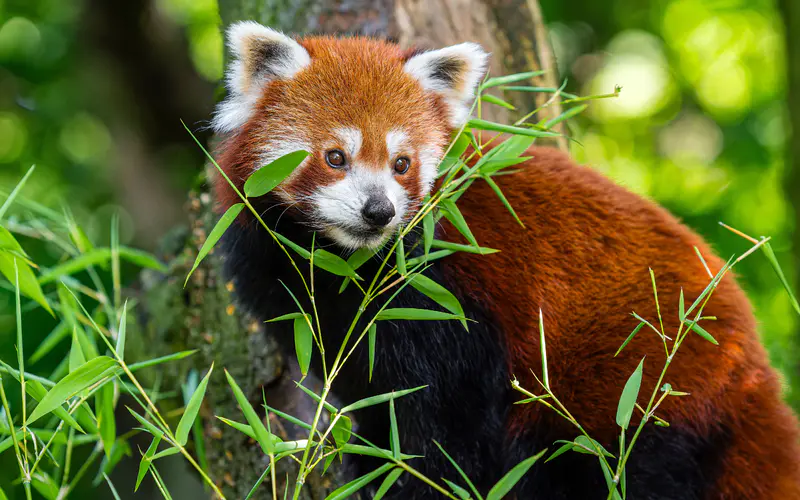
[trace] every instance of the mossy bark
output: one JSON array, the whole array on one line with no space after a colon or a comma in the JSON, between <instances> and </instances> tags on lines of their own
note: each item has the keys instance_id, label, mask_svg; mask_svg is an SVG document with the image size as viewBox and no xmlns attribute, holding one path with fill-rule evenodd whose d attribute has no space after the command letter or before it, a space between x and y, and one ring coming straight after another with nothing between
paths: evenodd
<instances>
[{"instance_id":1,"label":"mossy bark","mask_svg":"<svg viewBox=\"0 0 800 500\"><path fill-rule=\"evenodd\" d=\"M184 282L199 249L218 217L204 182L200 182L200 187L190 194L187 209L190 220L189 229L177 229L165 239L162 258L171 265L167 274L143 273L138 317L146 355L150 357L187 349L198 349L188 362L175 364L165 372L165 383L180 384L191 368L203 375L214 362L215 372L210 382L202 413L205 455L210 476L216 480L228 499L244 499L269 462L255 443L216 419L217 415L244 421L223 374L223 368L228 370L257 409L261 409L262 393L268 403L308 422L312 420L314 406L309 398L298 398L293 381L300 378L294 361L283 357L269 331L237 308L232 297L232 285L223 278L221 257L213 251L194 273L184 289ZM249 19L292 33L354 33L389 37L407 46L436 47L468 40L480 42L494 53L492 72L496 74L533 69L544 69L550 72L531 84L538 85L555 85L554 66L536 0L394 0L219 0L223 29L238 20ZM313 476L306 484L304 499L320 499L349 477L346 467L334 466L325 477ZM304 439L307 433L271 417L272 430L286 439ZM293 483L296 473L295 462L284 460L277 472L278 490L282 494L286 477ZM267 479L253 498L269 498L270 487ZM507 120L503 112L488 113L491 119ZM544 111L552 116L558 113L556 105Z\"/></svg>"}]
</instances>

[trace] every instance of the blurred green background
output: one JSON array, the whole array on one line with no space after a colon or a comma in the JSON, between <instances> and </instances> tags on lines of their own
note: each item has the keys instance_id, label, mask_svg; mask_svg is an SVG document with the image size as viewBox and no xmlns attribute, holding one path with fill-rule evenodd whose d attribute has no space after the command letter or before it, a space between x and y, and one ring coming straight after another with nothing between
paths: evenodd
<instances>
[{"instance_id":1,"label":"blurred green background","mask_svg":"<svg viewBox=\"0 0 800 500\"><path fill-rule=\"evenodd\" d=\"M541 1L561 73L570 91L584 95L611 92L616 84L623 88L620 98L592 102L590 111L573 123L573 154L634 191L657 200L710 241L723 258L747 250L749 243L717 225L720 220L753 236L768 235L789 278L794 285L800 248L795 231L800 192L790 161L791 134L787 74L786 12L773 0L606 0ZM183 220L184 195L202 166L202 156L178 120L183 119L196 130L206 124L219 90L223 56L216 0L157 0L150 2L91 0L0 0L0 191L7 194L32 164L38 165L24 192L28 197L59 210L66 205L94 241L108 241L111 216L121 214L121 243L152 250L166 231ZM759 253L739 268L740 280L754 304L764 340L775 366L784 374L787 399L800 409L800 394L792 390L797 374L798 318L768 262ZM0 359L14 359L13 298L7 287L0 289ZM54 326L53 320L42 313L26 315L26 340L35 346ZM25 241L36 262L58 257L45 245ZM66 352L68 345L31 369L48 374Z\"/></svg>"}]
</instances>

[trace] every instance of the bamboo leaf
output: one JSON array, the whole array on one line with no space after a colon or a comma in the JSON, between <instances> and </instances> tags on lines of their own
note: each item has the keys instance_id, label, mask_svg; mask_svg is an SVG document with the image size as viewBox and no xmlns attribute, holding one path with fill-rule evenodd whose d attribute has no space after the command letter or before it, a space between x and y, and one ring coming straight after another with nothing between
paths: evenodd
<instances>
[{"instance_id":1,"label":"bamboo leaf","mask_svg":"<svg viewBox=\"0 0 800 500\"><path fill-rule=\"evenodd\" d=\"M129 370L132 372L145 368L155 366L172 361L178 361L190 356L197 352L197 350L187 350L185 351L181 351L176 353L129 365Z\"/></svg>"},{"instance_id":2,"label":"bamboo leaf","mask_svg":"<svg viewBox=\"0 0 800 500\"><path fill-rule=\"evenodd\" d=\"M641 329L645 324L644 322L640 322L629 335L619 348L614 355L616 357L627 345L635 336Z\"/></svg>"},{"instance_id":3,"label":"bamboo leaf","mask_svg":"<svg viewBox=\"0 0 800 500\"><path fill-rule=\"evenodd\" d=\"M318 249L314 251L314 265L335 275L348 277L348 278L361 280L361 278L356 272L344 259L324 249Z\"/></svg>"},{"instance_id":4,"label":"bamboo leaf","mask_svg":"<svg viewBox=\"0 0 800 500\"><path fill-rule=\"evenodd\" d=\"M380 500L382 499L404 471L400 468L396 468L387 475L381 485L376 492L372 500Z\"/></svg>"},{"instance_id":5,"label":"bamboo leaf","mask_svg":"<svg viewBox=\"0 0 800 500\"><path fill-rule=\"evenodd\" d=\"M0 219L1 221L6 212L13 202L29 178L35 170L35 165L32 165L27 172L23 177L17 184L14 189L6 199L3 204L0 208Z\"/></svg>"},{"instance_id":6,"label":"bamboo leaf","mask_svg":"<svg viewBox=\"0 0 800 500\"><path fill-rule=\"evenodd\" d=\"M365 398L357 401L340 409L340 413L345 413L354 411L379 404L399 398L425 388L428 386L426 385L399 391L395 391Z\"/></svg>"},{"instance_id":7,"label":"bamboo leaf","mask_svg":"<svg viewBox=\"0 0 800 500\"><path fill-rule=\"evenodd\" d=\"M473 246L461 244L440 240L432 240L432 247L442 249L456 251L462 251L468 253L472 253L486 255L499 252L499 250L486 247Z\"/></svg>"},{"instance_id":8,"label":"bamboo leaf","mask_svg":"<svg viewBox=\"0 0 800 500\"><path fill-rule=\"evenodd\" d=\"M548 366L546 348L546 343L544 326L543 315L542 309L540 307L539 312L539 321L540 343L541 358L542 364L542 369L543 383L545 388L549 390L549 383Z\"/></svg>"},{"instance_id":9,"label":"bamboo leaf","mask_svg":"<svg viewBox=\"0 0 800 500\"><path fill-rule=\"evenodd\" d=\"M280 157L268 164L260 168L247 179L244 186L244 192L246 196L250 198L263 196L271 191L291 175L294 170L305 160L309 153L305 151L299 150L287 154Z\"/></svg>"},{"instance_id":10,"label":"bamboo leaf","mask_svg":"<svg viewBox=\"0 0 800 500\"><path fill-rule=\"evenodd\" d=\"M126 342L127 320L127 299L123 306L123 310L121 314L120 319L118 330L117 340L115 348L116 354L119 360L124 360L124 355Z\"/></svg>"},{"instance_id":11,"label":"bamboo leaf","mask_svg":"<svg viewBox=\"0 0 800 500\"><path fill-rule=\"evenodd\" d=\"M188 441L189 434L197 417L205 395L208 383L214 367L213 362L211 367L194 392L186 405L185 409L176 429L175 436L179 445L184 446Z\"/></svg>"},{"instance_id":12,"label":"bamboo leaf","mask_svg":"<svg viewBox=\"0 0 800 500\"><path fill-rule=\"evenodd\" d=\"M336 423L331 431L337 446L340 448L348 442L351 436L352 430L352 422L350 418L341 414Z\"/></svg>"},{"instance_id":13,"label":"bamboo leaf","mask_svg":"<svg viewBox=\"0 0 800 500\"><path fill-rule=\"evenodd\" d=\"M433 440L434 444L438 447L441 452L454 467L468 486L472 492L478 500L483 500L483 497L479 493L477 489L464 471L436 440Z\"/></svg>"},{"instance_id":14,"label":"bamboo leaf","mask_svg":"<svg viewBox=\"0 0 800 500\"><path fill-rule=\"evenodd\" d=\"M373 471L362 476L348 483L337 489L327 496L325 500L342 500L349 497L364 487L372 481L394 467L394 463L386 463Z\"/></svg>"},{"instance_id":15,"label":"bamboo leaf","mask_svg":"<svg viewBox=\"0 0 800 500\"><path fill-rule=\"evenodd\" d=\"M369 327L368 334L369 360L369 381L371 382L373 372L375 355L377 325L374 323Z\"/></svg>"},{"instance_id":16,"label":"bamboo leaf","mask_svg":"<svg viewBox=\"0 0 800 500\"><path fill-rule=\"evenodd\" d=\"M268 323L281 321L288 320L293 320L299 318L303 318L306 316L300 312L293 312L295 313L290 313L273 318L266 321Z\"/></svg>"},{"instance_id":17,"label":"bamboo leaf","mask_svg":"<svg viewBox=\"0 0 800 500\"><path fill-rule=\"evenodd\" d=\"M260 445L265 454L273 454L275 442L278 438L270 434L241 390L226 369L225 375L237 401L249 425L253 430L255 439Z\"/></svg>"},{"instance_id":18,"label":"bamboo leaf","mask_svg":"<svg viewBox=\"0 0 800 500\"><path fill-rule=\"evenodd\" d=\"M566 452L572 450L573 446L573 442L566 442L559 448L549 457L543 462L546 463L556 458Z\"/></svg>"},{"instance_id":19,"label":"bamboo leaf","mask_svg":"<svg viewBox=\"0 0 800 500\"><path fill-rule=\"evenodd\" d=\"M410 282L411 286L431 299L453 314L463 317L465 316L463 308L457 298L448 290L443 286L423 274L417 274L412 277ZM468 325L466 319L460 320L466 331L468 331Z\"/></svg>"},{"instance_id":20,"label":"bamboo leaf","mask_svg":"<svg viewBox=\"0 0 800 500\"><path fill-rule=\"evenodd\" d=\"M483 178L495 193L520 226L524 228L525 226L505 196L500 188L492 178L488 176L484 176Z\"/></svg>"},{"instance_id":21,"label":"bamboo leaf","mask_svg":"<svg viewBox=\"0 0 800 500\"><path fill-rule=\"evenodd\" d=\"M422 309L408 308L392 308L381 311L376 317L376 320L465 320L463 316L436 311Z\"/></svg>"},{"instance_id":22,"label":"bamboo leaf","mask_svg":"<svg viewBox=\"0 0 800 500\"><path fill-rule=\"evenodd\" d=\"M356 271L371 258L375 255L375 249L364 247L362 247L353 252L347 259L347 264L355 271ZM351 279L346 277L343 281L339 289L340 294L345 290Z\"/></svg>"},{"instance_id":23,"label":"bamboo leaf","mask_svg":"<svg viewBox=\"0 0 800 500\"><path fill-rule=\"evenodd\" d=\"M37 402L42 400L47 393L47 389L40 381L31 378L26 373L26 383L25 385L26 393ZM63 406L59 406L52 411L56 416L81 433L85 432L74 418L67 411ZM18 382L20 382L19 373L0 359L0 365ZM1 426L5 422L0 422Z\"/></svg>"},{"instance_id":24,"label":"bamboo leaf","mask_svg":"<svg viewBox=\"0 0 800 500\"><path fill-rule=\"evenodd\" d=\"M220 219L209 234L206 240L199 251L191 270L188 274L185 281L184 286L186 286L190 277L202 261L218 242L228 228L237 218L245 206L243 203L238 203L231 206Z\"/></svg>"},{"instance_id":25,"label":"bamboo leaf","mask_svg":"<svg viewBox=\"0 0 800 500\"><path fill-rule=\"evenodd\" d=\"M397 270L401 275L405 276L407 273L405 252L404 243L402 238L398 238L395 252L396 256L396 264Z\"/></svg>"},{"instance_id":26,"label":"bamboo leaf","mask_svg":"<svg viewBox=\"0 0 800 500\"><path fill-rule=\"evenodd\" d=\"M160 433L153 436L153 440L143 456L141 460L137 476L137 479L134 491L137 491L142 481L146 475L152 463L153 456L155 455L163 434Z\"/></svg>"},{"instance_id":27,"label":"bamboo leaf","mask_svg":"<svg viewBox=\"0 0 800 500\"><path fill-rule=\"evenodd\" d=\"M525 162L531 159L531 156L519 156L517 157L513 157L506 159L491 159L483 163L479 169L482 174L489 175L493 174L502 170Z\"/></svg>"},{"instance_id":28,"label":"bamboo leaf","mask_svg":"<svg viewBox=\"0 0 800 500\"><path fill-rule=\"evenodd\" d=\"M715 345L719 345L719 342L708 332L705 329L695 322L691 323L691 329L697 333L700 337Z\"/></svg>"},{"instance_id":29,"label":"bamboo leaf","mask_svg":"<svg viewBox=\"0 0 800 500\"><path fill-rule=\"evenodd\" d=\"M70 373L75 371L86 363L86 359L78 337L77 328L73 328L72 342L69 355L69 362L68 364Z\"/></svg>"},{"instance_id":30,"label":"bamboo leaf","mask_svg":"<svg viewBox=\"0 0 800 500\"><path fill-rule=\"evenodd\" d=\"M441 200L440 205L443 210L442 213L467 240L471 244L475 247L479 247L476 239L475 238L461 212L453 201L447 198Z\"/></svg>"},{"instance_id":31,"label":"bamboo leaf","mask_svg":"<svg viewBox=\"0 0 800 500\"><path fill-rule=\"evenodd\" d=\"M523 477L539 458L540 458L548 451L546 449L529 458L524 460L515 466L494 485L486 496L486 500L499 500L509 493L519 481Z\"/></svg>"},{"instance_id":32,"label":"bamboo leaf","mask_svg":"<svg viewBox=\"0 0 800 500\"><path fill-rule=\"evenodd\" d=\"M89 361L73 372L67 375L52 388L48 392L43 398L27 420L26 425L30 425L41 417L49 413L80 392L90 387L119 370L119 366L115 360L105 356L100 356Z\"/></svg>"},{"instance_id":33,"label":"bamboo leaf","mask_svg":"<svg viewBox=\"0 0 800 500\"><path fill-rule=\"evenodd\" d=\"M550 87L532 86L505 86L502 90L509 91L523 92L538 93L559 93L562 98L569 99L575 99L579 97L574 94L563 92L561 88Z\"/></svg>"},{"instance_id":34,"label":"bamboo leaf","mask_svg":"<svg viewBox=\"0 0 800 500\"><path fill-rule=\"evenodd\" d=\"M774 252L769 242L762 245L762 249L767 258L780 280L790 299L790 301L795 311L800 315L800 305L788 281L785 276Z\"/></svg>"},{"instance_id":35,"label":"bamboo leaf","mask_svg":"<svg viewBox=\"0 0 800 500\"><path fill-rule=\"evenodd\" d=\"M106 384L99 389L96 393L98 426L106 457L110 457L116 438L116 425L114 411L114 384Z\"/></svg>"},{"instance_id":36,"label":"bamboo leaf","mask_svg":"<svg viewBox=\"0 0 800 500\"><path fill-rule=\"evenodd\" d=\"M303 317L294 319L294 337L296 354L302 375L305 376L308 372L312 355L313 345L313 333L305 314Z\"/></svg>"},{"instance_id":37,"label":"bamboo leaf","mask_svg":"<svg viewBox=\"0 0 800 500\"><path fill-rule=\"evenodd\" d=\"M469 500L471 497L468 491L454 483L450 481L445 478L442 478L443 480L460 499L465 500Z\"/></svg>"},{"instance_id":38,"label":"bamboo leaf","mask_svg":"<svg viewBox=\"0 0 800 500\"><path fill-rule=\"evenodd\" d=\"M292 249L296 253L306 260L309 260L311 257L311 252L282 235L274 231L272 232L278 240L283 244Z\"/></svg>"},{"instance_id":39,"label":"bamboo leaf","mask_svg":"<svg viewBox=\"0 0 800 500\"><path fill-rule=\"evenodd\" d=\"M543 128L549 129L556 125L581 113L587 109L589 105L583 104L576 106L568 109L556 117L551 119L544 123Z\"/></svg>"},{"instance_id":40,"label":"bamboo leaf","mask_svg":"<svg viewBox=\"0 0 800 500\"><path fill-rule=\"evenodd\" d=\"M399 431L395 409L394 398L389 398L390 427L390 445L393 456L396 460L400 458L401 451L400 448L400 442Z\"/></svg>"},{"instance_id":41,"label":"bamboo leaf","mask_svg":"<svg viewBox=\"0 0 800 500\"><path fill-rule=\"evenodd\" d=\"M131 414L143 427L143 429L150 433L151 435L155 436L163 434L163 431L159 429L156 425L150 422L131 408L126 406L126 407Z\"/></svg>"},{"instance_id":42,"label":"bamboo leaf","mask_svg":"<svg viewBox=\"0 0 800 500\"><path fill-rule=\"evenodd\" d=\"M113 251L109 248L96 248L78 256L58 266L51 268L42 274L39 279L39 284L44 285L55 281L62 277L72 275L85 270L96 265L104 265L113 259ZM119 247L119 257L140 267L157 270L162 272L166 271L166 267L151 255L145 252L125 247Z\"/></svg>"},{"instance_id":43,"label":"bamboo leaf","mask_svg":"<svg viewBox=\"0 0 800 500\"><path fill-rule=\"evenodd\" d=\"M435 222L433 216L433 210L429 210L425 215L422 220L423 228L423 236L424 252L425 256L428 256L434 239L435 233Z\"/></svg>"},{"instance_id":44,"label":"bamboo leaf","mask_svg":"<svg viewBox=\"0 0 800 500\"><path fill-rule=\"evenodd\" d=\"M489 78L480 86L480 90L482 90L493 87L517 82L530 79L545 74L545 71L541 70L532 71L497 77Z\"/></svg>"},{"instance_id":45,"label":"bamboo leaf","mask_svg":"<svg viewBox=\"0 0 800 500\"><path fill-rule=\"evenodd\" d=\"M627 430L630 422L639 392L641 386L644 357L629 378L625 385L618 404L616 419L616 423L623 429Z\"/></svg>"},{"instance_id":46,"label":"bamboo leaf","mask_svg":"<svg viewBox=\"0 0 800 500\"><path fill-rule=\"evenodd\" d=\"M180 448L173 446L155 454L152 458L152 461L162 458L175 455L180 453Z\"/></svg>"},{"instance_id":47,"label":"bamboo leaf","mask_svg":"<svg viewBox=\"0 0 800 500\"><path fill-rule=\"evenodd\" d=\"M535 129L519 127L491 122L480 119L474 118L469 120L468 126L475 129L483 130L487 130L511 134L540 138L551 137L558 137L562 134Z\"/></svg>"},{"instance_id":48,"label":"bamboo leaf","mask_svg":"<svg viewBox=\"0 0 800 500\"><path fill-rule=\"evenodd\" d=\"M510 110L516 110L516 108L510 103L500 98L490 94L485 94L480 96L481 101L496 105Z\"/></svg>"},{"instance_id":49,"label":"bamboo leaf","mask_svg":"<svg viewBox=\"0 0 800 500\"><path fill-rule=\"evenodd\" d=\"M9 281L13 285L18 282L20 293L35 301L52 315L54 314L41 289L41 287L31 267L23 258L4 250L0 250L0 271ZM15 265L17 269L15 272Z\"/></svg>"}]
</instances>

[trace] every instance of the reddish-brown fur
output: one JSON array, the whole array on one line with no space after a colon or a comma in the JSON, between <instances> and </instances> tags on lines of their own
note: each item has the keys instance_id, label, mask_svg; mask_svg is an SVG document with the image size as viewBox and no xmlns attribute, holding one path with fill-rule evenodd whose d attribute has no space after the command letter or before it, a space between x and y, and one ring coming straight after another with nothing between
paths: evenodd
<instances>
[{"instance_id":1,"label":"reddish-brown fur","mask_svg":"<svg viewBox=\"0 0 800 500\"><path fill-rule=\"evenodd\" d=\"M517 174L497 179L527 229L521 229L486 184L476 183L458 203L479 243L502 251L485 257L461 253L444 260L444 264L495 312L507 337L512 372L525 388L541 392L530 370L541 372L537 317L540 306L543 311L552 390L578 420L599 440L613 440L617 430L615 416L621 388L644 356L645 360L640 403L644 407L667 357L659 337L645 327L617 358L613 355L638 322L630 314L633 310L657 326L658 321L648 268L652 268L657 281L659 301L667 335L677 333L679 293L683 287L687 308L711 280L692 247L697 246L714 274L724 264L701 239L662 208L623 189L591 169L576 165L567 155L552 149L534 148L525 154L533 156ZM693 334L684 342L664 380L676 390L692 393L688 397L668 397L657 413L673 426L702 435L725 424L731 431L731 444L714 499L773 499L800 498L800 452L797 420L780 398L779 381L759 340L751 306L731 274L723 279L703 313L719 319L703 323L720 343L718 347ZM548 409L538 405L516 406L509 426L517 432L536 424ZM449 236L458 233L448 227Z\"/></svg>"},{"instance_id":2,"label":"reddish-brown fur","mask_svg":"<svg viewBox=\"0 0 800 500\"><path fill-rule=\"evenodd\" d=\"M496 178L527 228L520 228L485 183L476 182L458 203L479 243L502 251L488 256L457 254L444 260L442 266L500 321L509 355L509 370L525 387L538 393L539 387L530 371L541 371L537 320L540 307L544 314L551 387L573 415L598 439L612 442L618 430L614 416L622 387L641 359L645 358L640 404L645 405L666 358L662 344L654 332L645 327L617 358L613 355L636 324L632 310L658 325L648 267L654 270L666 333L678 331L678 299L682 288L688 306L711 280L692 248L697 246L714 274L724 265L703 240L658 206L623 189L591 169L576 165L567 155L550 149L533 148L518 174ZM365 132L363 156L384 167L389 162L384 140L387 131L398 124L413 133L412 141L446 144L449 132L443 100L426 92L401 69L408 53L389 43L359 39L312 38L300 41L311 55L312 64L290 80L267 83L253 119L220 146L220 164L240 188L273 138L304 134L312 144L312 159L283 186L290 196L305 195L346 175L326 166L322 156L336 126L356 126ZM703 436L724 427L730 442L712 499L800 499L800 452L797 420L780 398L780 385L760 343L750 304L732 275L725 277L704 312L719 319L703 323L721 344L716 346L691 333L674 360L664 381L691 396L667 398L657 413L675 428ZM550 410L531 404L514 407L508 426L513 434L538 424ZM222 179L216 179L217 200L223 210L240 200ZM415 200L421 196L418 176L413 171L399 180ZM447 237L458 240L457 232L445 224Z\"/></svg>"}]
</instances>

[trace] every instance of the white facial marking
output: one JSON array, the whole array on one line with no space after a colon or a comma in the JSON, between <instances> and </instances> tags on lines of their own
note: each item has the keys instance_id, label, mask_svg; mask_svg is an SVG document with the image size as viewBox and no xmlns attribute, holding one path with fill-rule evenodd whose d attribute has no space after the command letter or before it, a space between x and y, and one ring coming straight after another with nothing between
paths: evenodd
<instances>
[{"instance_id":1,"label":"white facial marking","mask_svg":"<svg viewBox=\"0 0 800 500\"><path fill-rule=\"evenodd\" d=\"M408 140L409 138L407 133L399 129L392 129L387 133L386 138L387 150L389 154L389 158L390 162L402 153L406 153L405 149L409 147Z\"/></svg>"},{"instance_id":2,"label":"white facial marking","mask_svg":"<svg viewBox=\"0 0 800 500\"><path fill-rule=\"evenodd\" d=\"M360 150L362 145L363 140L361 131L355 128L345 127L334 130L334 134L337 136L344 146L351 158L355 158Z\"/></svg>"},{"instance_id":3,"label":"white facial marking","mask_svg":"<svg viewBox=\"0 0 800 500\"><path fill-rule=\"evenodd\" d=\"M425 194L429 193L433 187L438 171L438 166L442 158L443 151L438 147L431 145L426 145L418 151L420 179L421 192Z\"/></svg>"}]
</instances>

